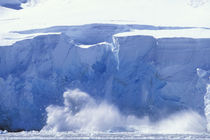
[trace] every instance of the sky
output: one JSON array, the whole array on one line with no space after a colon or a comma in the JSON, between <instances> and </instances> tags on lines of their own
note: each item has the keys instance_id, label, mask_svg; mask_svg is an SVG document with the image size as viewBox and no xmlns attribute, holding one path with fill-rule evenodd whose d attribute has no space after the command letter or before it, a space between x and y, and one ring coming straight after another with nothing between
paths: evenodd
<instances>
[{"instance_id":1,"label":"sky","mask_svg":"<svg viewBox=\"0 0 210 140\"><path fill-rule=\"evenodd\" d=\"M132 24L139 24L161 26L178 26L193 27L191 26L200 27L210 27L210 0L31 0L27 3L24 3L20 6L24 9L16 10L3 7L0 7L0 31L5 32L17 30L21 30L41 28L60 25L77 25L93 23L109 23ZM21 0L10 0L7 2L16 2ZM7 0L0 0L0 5L6 1Z\"/></svg>"}]
</instances>

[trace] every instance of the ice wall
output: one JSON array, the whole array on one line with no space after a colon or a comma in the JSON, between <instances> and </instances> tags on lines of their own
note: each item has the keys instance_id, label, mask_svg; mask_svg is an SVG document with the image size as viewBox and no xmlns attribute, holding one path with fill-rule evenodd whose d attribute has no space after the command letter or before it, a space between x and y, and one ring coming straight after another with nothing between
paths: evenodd
<instances>
[{"instance_id":1,"label":"ice wall","mask_svg":"<svg viewBox=\"0 0 210 140\"><path fill-rule=\"evenodd\" d=\"M62 94L66 88L79 88L89 90L98 84L98 91L104 83L108 74L103 74L105 70L110 73L112 73L112 68L115 64L109 59L112 59L111 46L110 44L97 44L89 48L81 48L74 43L70 38L62 34L60 35L53 35L39 36L31 40L25 40L14 44L14 45L0 48L0 68L1 66L0 75L1 79L0 80L1 114L5 120L2 120L1 125L4 128L13 130L20 129L24 129L28 130L33 129L41 129L45 122L45 108L51 104L62 104ZM91 94L97 94L96 91ZM110 64L106 66L105 63Z\"/></svg>"},{"instance_id":2,"label":"ice wall","mask_svg":"<svg viewBox=\"0 0 210 140\"><path fill-rule=\"evenodd\" d=\"M210 63L209 59L210 51L210 39L180 37L160 38L149 35L140 34L138 35L126 35L121 36L116 34L117 33L131 30L131 28L140 28L139 26L107 25L90 25L78 27L57 27L39 30L34 30L22 32L26 34L38 32L62 32L59 34L41 35L31 39L26 39L9 46L4 46L0 47L0 128L12 131L27 130L39 130L45 125L47 114L45 109L50 105L63 105L63 93L68 89L78 89L89 94L96 102L105 101L116 106L122 115L133 115L137 117L141 117L148 116L151 120L155 122L179 111L188 110L193 110L204 116L204 96L206 92L206 87L199 79L196 69L199 68L206 70L210 70ZM152 28L148 26L146 27L151 30Z\"/></svg>"},{"instance_id":3,"label":"ice wall","mask_svg":"<svg viewBox=\"0 0 210 140\"><path fill-rule=\"evenodd\" d=\"M157 67L160 78L167 82L166 86L162 90L162 96L165 98L170 98L174 96L174 103L182 102L184 106L190 106L195 109L202 111L203 105L203 97L205 92L196 87L198 80L196 73L196 68L200 68L208 70L210 66L209 63L209 58L210 50L209 46L210 40L208 39L203 39L181 38L170 38L168 39L158 39L158 46L155 53L156 54L155 63Z\"/></svg>"}]
</instances>

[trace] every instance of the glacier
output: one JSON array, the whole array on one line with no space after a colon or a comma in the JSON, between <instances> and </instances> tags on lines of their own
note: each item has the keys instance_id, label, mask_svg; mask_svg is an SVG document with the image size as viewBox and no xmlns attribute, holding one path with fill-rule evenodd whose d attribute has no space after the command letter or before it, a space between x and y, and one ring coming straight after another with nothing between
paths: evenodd
<instances>
[{"instance_id":1,"label":"glacier","mask_svg":"<svg viewBox=\"0 0 210 140\"><path fill-rule=\"evenodd\" d=\"M22 9L21 5L22 3L26 3L28 1L26 0L9 0L5 1L0 1L0 6L1 6L13 9L18 10Z\"/></svg>"},{"instance_id":2,"label":"glacier","mask_svg":"<svg viewBox=\"0 0 210 140\"><path fill-rule=\"evenodd\" d=\"M194 115L203 125L203 120L209 122L209 76L208 72L210 69L210 37L208 28L166 27L143 25L92 24L77 26L58 26L47 28L12 32L11 34L19 35L15 38L2 38L3 43L0 48L0 129L10 131L33 130L49 129L49 127L55 128L52 119L51 115L67 110L67 114L73 110L74 114L78 111L84 118L86 117L84 107L88 108L86 104L94 104L95 111L100 114L100 108L113 112L111 118L112 122L116 122L113 129L117 128L127 130L124 126L116 121L116 117L125 120L130 116L134 116L135 121L141 118L148 117L148 120L155 123L180 112L187 111L195 112ZM81 93L81 98L72 97L65 93L69 90L75 90L79 89ZM102 130L110 128L108 122L106 128L96 127ZM204 128L198 129L204 131L208 128L205 123ZM203 36L199 36L200 31L206 32ZM63 130L74 130L72 126ZM192 32L190 35L182 34L186 32ZM79 129L78 123L72 125ZM96 118L97 125L101 126L102 122L99 125ZM58 131L63 131L61 127ZM10 42L15 39L14 43ZM55 108L58 112L53 111ZM165 35L161 37L161 33ZM70 103L72 107L68 107ZM166 32L171 35L166 35Z\"/></svg>"}]
</instances>

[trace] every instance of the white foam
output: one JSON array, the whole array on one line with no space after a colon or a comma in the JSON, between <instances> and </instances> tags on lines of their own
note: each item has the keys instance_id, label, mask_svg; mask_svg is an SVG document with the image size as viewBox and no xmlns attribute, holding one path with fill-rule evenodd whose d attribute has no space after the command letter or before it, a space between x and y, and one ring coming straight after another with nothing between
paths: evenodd
<instances>
[{"instance_id":1,"label":"white foam","mask_svg":"<svg viewBox=\"0 0 210 140\"><path fill-rule=\"evenodd\" d=\"M103 101L98 103L86 93L79 90L70 90L64 93L64 106L56 106L52 105L47 107L48 117L46 126L41 130L54 131L54 132L71 131L91 132L98 131L139 131L142 133L194 133L205 132L205 119L195 112L191 111L183 111L172 115L163 120L154 123L149 121L147 117L140 119L134 116L130 115L122 115L116 107L108 103Z\"/></svg>"}]
</instances>

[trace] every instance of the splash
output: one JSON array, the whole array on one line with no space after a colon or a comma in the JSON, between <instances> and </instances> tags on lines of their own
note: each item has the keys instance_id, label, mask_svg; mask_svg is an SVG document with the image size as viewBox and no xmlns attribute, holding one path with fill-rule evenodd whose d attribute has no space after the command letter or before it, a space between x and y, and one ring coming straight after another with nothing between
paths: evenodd
<instances>
[{"instance_id":1,"label":"splash","mask_svg":"<svg viewBox=\"0 0 210 140\"><path fill-rule=\"evenodd\" d=\"M204 99L204 102L205 106L204 104L205 109L204 110L207 122L207 130L210 131L210 71L202 70L204 69L197 68L197 75L199 76L200 84L207 87L206 88Z\"/></svg>"},{"instance_id":2,"label":"splash","mask_svg":"<svg viewBox=\"0 0 210 140\"><path fill-rule=\"evenodd\" d=\"M105 101L96 101L86 93L77 89L75 90L70 90L66 91L63 95L64 99L64 106L59 106L51 105L46 108L48 115L46 126L41 130L46 131L62 132L65 131L80 131L84 132L101 131L115 132L128 131L138 131L144 133L194 133L205 132L205 123L206 125L205 119L195 112L191 111L183 111L172 115L163 120L154 123L149 120L148 117L138 118L132 115L125 115L121 114L119 110L113 105Z\"/></svg>"},{"instance_id":3,"label":"splash","mask_svg":"<svg viewBox=\"0 0 210 140\"><path fill-rule=\"evenodd\" d=\"M210 131L210 84L208 84L207 87L206 95L204 96L205 108L205 113L207 121L207 130Z\"/></svg>"}]
</instances>

